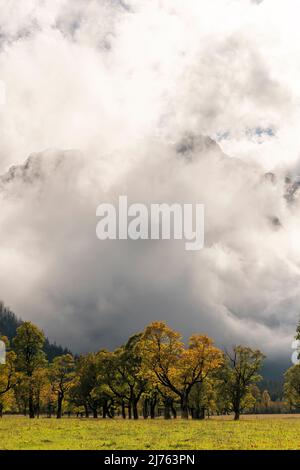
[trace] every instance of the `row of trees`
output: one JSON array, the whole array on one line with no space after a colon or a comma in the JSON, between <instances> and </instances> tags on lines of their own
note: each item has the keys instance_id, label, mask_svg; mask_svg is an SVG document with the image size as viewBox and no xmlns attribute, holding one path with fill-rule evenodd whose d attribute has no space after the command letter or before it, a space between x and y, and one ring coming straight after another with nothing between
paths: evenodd
<instances>
[{"instance_id":1,"label":"row of trees","mask_svg":"<svg viewBox=\"0 0 300 470\"><path fill-rule=\"evenodd\" d=\"M50 416L56 413L57 419L61 417L64 411L87 416L91 413L96 419L100 411L105 419L119 414L123 417L138 419L140 415L153 418L162 413L166 419L176 418L179 411L182 418L200 419L212 413L223 414L234 413L235 420L239 418L241 412L268 412L272 410L271 398L267 390L262 391L255 385L261 378L258 373L264 357L260 351L241 346L234 347L231 353L223 352L214 346L212 340L204 335L192 335L186 348L180 334L174 331L162 322L154 322L143 331L130 338L126 344L113 352L103 350L74 358L70 353L56 357L50 362L46 359L45 348L45 338L43 332L30 322L25 322L19 326L11 345L6 337L0 337L6 344L7 351L6 365L0 365L0 418L4 411L21 412L33 418L43 412ZM290 368L285 375L284 400L279 409L291 411L300 409L300 364ZM300 341L300 323L295 337Z\"/></svg>"},{"instance_id":2,"label":"row of trees","mask_svg":"<svg viewBox=\"0 0 300 470\"><path fill-rule=\"evenodd\" d=\"M63 411L82 413L87 417L91 412L96 419L100 411L105 419L119 414L123 417L138 419L140 415L153 419L163 412L165 419L176 418L179 411L182 418L187 419L191 416L195 419L200 419L211 413L225 414L234 413L234 418L238 420L242 411L254 409L258 399L267 407L270 400L269 394L265 391L262 395L255 385L261 378L258 374L264 357L260 351L241 346L235 347L231 353L222 351L213 345L213 341L205 335L193 335L190 339L187 348L183 343L181 335L162 322L155 322L146 327L144 331L131 337L126 344L112 352L103 350L74 358L70 353L58 356L49 364L43 350L45 339L43 332L30 322L25 322L17 329L17 333L10 346L7 338L1 338L6 342L7 350L6 364L0 367L0 416L5 409L22 412L32 418L45 412L49 417L56 413L57 418L61 418ZM290 378L295 373L291 371L288 376ZM292 393L299 396L299 390Z\"/></svg>"},{"instance_id":3,"label":"row of trees","mask_svg":"<svg viewBox=\"0 0 300 470\"><path fill-rule=\"evenodd\" d=\"M95 419L101 411L103 418L120 415L124 418L137 419L141 416L153 419L162 413L166 419L176 418L179 413L183 419L201 419L212 413L224 414L234 413L234 419L238 420L242 411L253 408L257 400L258 388L254 385L262 378L258 375L264 356L260 351L238 345L230 352L224 352L217 348L207 335L192 335L187 346L183 343L181 335L163 322L155 322L146 327L144 331L131 337L126 344L112 352L105 350L76 357L66 354L56 357L49 364L43 350L45 339L43 332L30 322L25 322L18 329L15 337L10 345L7 338L2 338L7 344L7 357L5 365L0 366L0 415L6 410L21 412L33 418L43 413L50 417L55 413L58 419L65 412L89 416L91 412Z\"/></svg>"}]
</instances>

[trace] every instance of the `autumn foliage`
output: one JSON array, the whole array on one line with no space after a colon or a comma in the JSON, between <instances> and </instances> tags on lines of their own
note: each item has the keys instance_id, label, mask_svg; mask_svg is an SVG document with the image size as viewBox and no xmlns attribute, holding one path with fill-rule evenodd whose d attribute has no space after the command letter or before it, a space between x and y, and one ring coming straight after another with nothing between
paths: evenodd
<instances>
[{"instance_id":1,"label":"autumn foliage","mask_svg":"<svg viewBox=\"0 0 300 470\"><path fill-rule=\"evenodd\" d=\"M25 322L18 328L16 336L10 346L6 339L8 352L6 365L0 366L0 415L4 412L22 413L32 418L42 415L61 417L65 415L76 415L80 417L112 418L119 416L124 419L155 418L161 416L167 419L178 417L200 419L215 413L221 414L234 412L237 420L247 403L252 403L249 397L255 395L251 388L260 378L258 372L264 356L259 352L239 345L233 349L234 362L230 361L229 356L214 345L213 340L204 334L193 334L186 344L179 332L175 331L162 321L156 321L147 326L145 330L132 336L125 344L112 352L104 349L77 357L67 354L56 357L49 364L43 351L45 339L43 332L30 322ZM267 404L267 393L263 397Z\"/></svg>"}]
</instances>

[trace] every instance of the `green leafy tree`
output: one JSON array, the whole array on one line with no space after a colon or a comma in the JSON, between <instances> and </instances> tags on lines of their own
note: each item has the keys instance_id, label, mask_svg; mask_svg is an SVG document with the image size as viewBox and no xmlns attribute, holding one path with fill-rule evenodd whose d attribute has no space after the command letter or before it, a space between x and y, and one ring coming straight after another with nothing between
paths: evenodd
<instances>
[{"instance_id":1,"label":"green leafy tree","mask_svg":"<svg viewBox=\"0 0 300 470\"><path fill-rule=\"evenodd\" d=\"M284 376L285 380L284 387L284 395L285 399L288 403L291 409L296 409L300 407L300 364L295 365L288 369Z\"/></svg>"},{"instance_id":2,"label":"green leafy tree","mask_svg":"<svg viewBox=\"0 0 300 470\"><path fill-rule=\"evenodd\" d=\"M16 363L18 371L20 371L26 379L28 388L28 400L29 418L35 418L34 395L34 374L36 370L46 365L45 353L43 351L45 339L44 333L38 328L30 322L25 322L20 326L18 327L16 336L13 342L17 357Z\"/></svg>"},{"instance_id":3,"label":"green leafy tree","mask_svg":"<svg viewBox=\"0 0 300 470\"><path fill-rule=\"evenodd\" d=\"M224 382L225 375L226 373L224 368L220 369L217 374L217 379L215 385L215 392L216 394L215 399L215 403L216 411L217 415L229 415L232 411L232 407L228 390Z\"/></svg>"},{"instance_id":4,"label":"green leafy tree","mask_svg":"<svg viewBox=\"0 0 300 470\"><path fill-rule=\"evenodd\" d=\"M256 384L252 384L249 388L249 392L253 398L253 406L252 410L254 414L255 412L256 414L258 406L261 402L262 398L262 394L260 390Z\"/></svg>"},{"instance_id":5,"label":"green leafy tree","mask_svg":"<svg viewBox=\"0 0 300 470\"><path fill-rule=\"evenodd\" d=\"M148 380L147 388L145 392L143 394L143 417L146 419L150 416L151 419L155 419L156 413L156 409L159 402L159 389L154 383L154 385L149 381Z\"/></svg>"},{"instance_id":6,"label":"green leafy tree","mask_svg":"<svg viewBox=\"0 0 300 470\"><path fill-rule=\"evenodd\" d=\"M136 334L130 338L126 344L119 349L118 353L118 371L121 375L125 385L129 392L129 403L132 409L134 419L138 419L139 416L138 411L138 404L142 394L146 391L147 383L147 378L143 375L142 366L142 359L140 347L141 334Z\"/></svg>"},{"instance_id":7,"label":"green leafy tree","mask_svg":"<svg viewBox=\"0 0 300 470\"><path fill-rule=\"evenodd\" d=\"M44 367L35 370L32 377L33 383L33 387L34 407L37 418L40 416L41 408L43 404L43 399L47 389L49 385L49 373L48 368Z\"/></svg>"},{"instance_id":8,"label":"green leafy tree","mask_svg":"<svg viewBox=\"0 0 300 470\"><path fill-rule=\"evenodd\" d=\"M29 395L29 388L28 384L29 380L24 374L19 374L19 379L15 387L14 388L14 394L18 411L19 413L23 413L25 417L26 416L27 416L28 409Z\"/></svg>"},{"instance_id":9,"label":"green leafy tree","mask_svg":"<svg viewBox=\"0 0 300 470\"><path fill-rule=\"evenodd\" d=\"M122 408L122 417L126 419L126 407L128 410L128 416L130 420L132 417L132 411L130 401L130 392L123 379L123 373L119 369L119 351L112 352L106 351L98 352L101 357L101 366L99 376L99 384L98 393L103 394L112 394L116 403Z\"/></svg>"},{"instance_id":10,"label":"green leafy tree","mask_svg":"<svg viewBox=\"0 0 300 470\"><path fill-rule=\"evenodd\" d=\"M57 419L60 419L62 416L62 410L63 402L68 392L71 388L75 377L75 371L74 373L75 365L74 358L70 353L65 355L54 358L53 363L50 365L49 376L52 387L57 396Z\"/></svg>"},{"instance_id":11,"label":"green leafy tree","mask_svg":"<svg viewBox=\"0 0 300 470\"><path fill-rule=\"evenodd\" d=\"M191 413L193 419L204 419L207 413L207 416L216 409L216 398L215 381L211 378L209 378L200 383L196 383L192 388L189 402Z\"/></svg>"},{"instance_id":12,"label":"green leafy tree","mask_svg":"<svg viewBox=\"0 0 300 470\"><path fill-rule=\"evenodd\" d=\"M103 396L99 395L100 378L99 374L100 362L100 356L96 353L90 353L85 356L81 356L78 361L76 368L76 372L74 381L70 390L70 400L77 406L84 406L87 417L89 414L89 410L91 408L94 418L98 418L98 409L103 403Z\"/></svg>"},{"instance_id":13,"label":"green leafy tree","mask_svg":"<svg viewBox=\"0 0 300 470\"><path fill-rule=\"evenodd\" d=\"M178 397L170 388L162 386L163 385L157 385L157 389L159 393L160 399L160 403L163 405L164 409L164 419L168 420L172 418L177 419L176 402L178 401Z\"/></svg>"},{"instance_id":14,"label":"green leafy tree","mask_svg":"<svg viewBox=\"0 0 300 470\"><path fill-rule=\"evenodd\" d=\"M239 420L241 411L244 406L243 402L250 391L250 387L263 378L257 373L261 368L264 356L259 350L254 350L248 347L236 346L231 354L226 352L226 359L225 364L221 372L221 376L223 384L223 393L226 394L231 405L231 409L234 413L234 419Z\"/></svg>"},{"instance_id":15,"label":"green leafy tree","mask_svg":"<svg viewBox=\"0 0 300 470\"><path fill-rule=\"evenodd\" d=\"M126 344L113 353L107 353L104 362L105 374L108 386L115 396L122 408L122 414L124 418L124 407L127 406L129 418L139 419L138 404L142 395L146 391L148 379L143 373L142 364L142 358L140 346L141 334L136 334L130 338Z\"/></svg>"}]
</instances>

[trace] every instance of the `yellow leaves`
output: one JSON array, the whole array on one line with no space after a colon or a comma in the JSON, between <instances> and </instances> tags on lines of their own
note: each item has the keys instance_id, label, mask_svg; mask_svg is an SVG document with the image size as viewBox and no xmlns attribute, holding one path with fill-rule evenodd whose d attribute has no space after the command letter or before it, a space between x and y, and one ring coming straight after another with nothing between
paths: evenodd
<instances>
[{"instance_id":1,"label":"yellow leaves","mask_svg":"<svg viewBox=\"0 0 300 470\"><path fill-rule=\"evenodd\" d=\"M14 385L16 381L15 366L16 355L13 351L9 351L6 355L6 362L4 365L0 365L0 395L4 394L9 391L10 388Z\"/></svg>"},{"instance_id":2,"label":"yellow leaves","mask_svg":"<svg viewBox=\"0 0 300 470\"><path fill-rule=\"evenodd\" d=\"M170 341L180 341L181 339L181 334L171 329L165 322L160 321L156 321L148 325L145 330L144 335L146 337L158 338L161 341L166 341L167 343Z\"/></svg>"},{"instance_id":3,"label":"yellow leaves","mask_svg":"<svg viewBox=\"0 0 300 470\"><path fill-rule=\"evenodd\" d=\"M194 335L190 337L188 348L185 347L181 339L180 333L174 331L163 322L154 322L147 326L141 341L141 353L148 370L164 385L168 383L180 392L191 386L193 384L201 381L211 372L223 364L223 355L221 351L213 345L212 339L205 335Z\"/></svg>"},{"instance_id":4,"label":"yellow leaves","mask_svg":"<svg viewBox=\"0 0 300 470\"><path fill-rule=\"evenodd\" d=\"M178 366L180 372L179 375L181 381L185 384L190 384L200 382L211 372L221 366L223 362L223 357L222 353L218 348L214 347L211 339L204 335L195 335L190 338L189 344L189 348L184 350L180 359Z\"/></svg>"},{"instance_id":5,"label":"yellow leaves","mask_svg":"<svg viewBox=\"0 0 300 470\"><path fill-rule=\"evenodd\" d=\"M196 367L198 363L203 369L205 371L209 369L214 369L219 367L224 363L223 354L221 350L214 346L212 339L205 335L192 335L189 341L189 348L187 352L189 356L192 360L192 362Z\"/></svg>"},{"instance_id":6,"label":"yellow leaves","mask_svg":"<svg viewBox=\"0 0 300 470\"><path fill-rule=\"evenodd\" d=\"M181 335L170 328L163 322L154 322L147 326L141 339L141 353L143 358L150 367L155 370L156 368L167 371L171 366L177 362L182 353L184 346L181 340Z\"/></svg>"},{"instance_id":7,"label":"yellow leaves","mask_svg":"<svg viewBox=\"0 0 300 470\"><path fill-rule=\"evenodd\" d=\"M6 347L7 350L10 344L9 340L7 336L1 336L0 334L0 339L3 343L4 341L4 343Z\"/></svg>"}]
</instances>

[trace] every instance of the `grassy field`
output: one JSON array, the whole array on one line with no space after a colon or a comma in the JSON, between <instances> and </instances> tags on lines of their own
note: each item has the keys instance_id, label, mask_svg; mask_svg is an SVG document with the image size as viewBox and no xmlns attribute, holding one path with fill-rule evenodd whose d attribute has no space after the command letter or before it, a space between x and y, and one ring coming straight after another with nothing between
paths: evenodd
<instances>
[{"instance_id":1,"label":"grassy field","mask_svg":"<svg viewBox=\"0 0 300 470\"><path fill-rule=\"evenodd\" d=\"M0 420L0 449L35 449L72 449L105 450L144 449L148 450L211 449L300 449L300 416L274 416L242 417L241 422L235 422L230 419L215 418L204 421L167 421L161 420L132 422L134 421L79 419L65 418L61 420L42 418L30 421L27 417L5 417Z\"/></svg>"}]
</instances>

